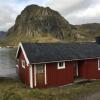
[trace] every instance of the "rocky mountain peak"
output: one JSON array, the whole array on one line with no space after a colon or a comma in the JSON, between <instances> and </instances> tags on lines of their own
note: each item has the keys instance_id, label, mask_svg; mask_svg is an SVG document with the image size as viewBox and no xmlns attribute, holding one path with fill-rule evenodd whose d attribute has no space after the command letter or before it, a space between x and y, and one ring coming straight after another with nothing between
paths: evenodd
<instances>
[{"instance_id":1,"label":"rocky mountain peak","mask_svg":"<svg viewBox=\"0 0 100 100\"><path fill-rule=\"evenodd\" d=\"M19 44L19 42L38 42L74 42L91 41L95 41L95 37L100 36L100 23L94 23L79 25L74 25L68 24L70 23L56 11L55 11L48 7L41 7L37 5L29 5L22 11L20 15L17 16L15 23L15 25L11 27L8 31L6 36L5 37L4 41L2 41L3 44L15 46Z\"/></svg>"},{"instance_id":2,"label":"rocky mountain peak","mask_svg":"<svg viewBox=\"0 0 100 100\"><path fill-rule=\"evenodd\" d=\"M67 23L69 22L65 20L64 17L61 16L58 12L53 10L48 7L44 8L45 7L41 7L37 5L29 5L31 6L27 6L21 13L17 18L14 26L8 30L8 36L10 35L19 36L17 35L21 36L22 35L27 36L31 37L29 36L33 37L38 35L45 36L48 34L49 34L55 37L55 38L64 39L65 35L70 33L71 29L71 27L69 23Z\"/></svg>"}]
</instances>

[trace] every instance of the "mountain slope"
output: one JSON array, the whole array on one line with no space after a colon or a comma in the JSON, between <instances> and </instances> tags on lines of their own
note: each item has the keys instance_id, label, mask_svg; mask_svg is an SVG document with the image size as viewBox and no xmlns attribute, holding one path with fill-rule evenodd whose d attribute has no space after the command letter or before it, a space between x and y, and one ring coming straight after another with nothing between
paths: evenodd
<instances>
[{"instance_id":1,"label":"mountain slope","mask_svg":"<svg viewBox=\"0 0 100 100\"><path fill-rule=\"evenodd\" d=\"M1 31L0 32L0 39L4 38L6 36L7 32Z\"/></svg>"},{"instance_id":2,"label":"mountain slope","mask_svg":"<svg viewBox=\"0 0 100 100\"><path fill-rule=\"evenodd\" d=\"M63 17L57 12L47 7L48 8L44 8L36 5L29 5L31 6L26 7L17 18L14 26L8 30L8 39L12 37L12 38L16 39L16 42L20 37L19 41L23 41L23 36L28 38L31 39L37 38L38 36L43 37L48 37L48 36L59 39L64 39L67 33L68 34L69 34L71 30L71 27L69 23L63 18L65 17Z\"/></svg>"},{"instance_id":3,"label":"mountain slope","mask_svg":"<svg viewBox=\"0 0 100 100\"><path fill-rule=\"evenodd\" d=\"M31 6L27 6L16 19L15 24L15 25L10 28L7 33L7 36L4 42L8 44L6 45L18 45L18 43L22 41L27 42L62 42L62 41L66 42L84 41L94 41L94 40L96 36L100 36L100 24L93 23L93 24L76 25L72 25L66 20L57 12L53 10L48 7L46 7L46 8L35 5L29 5Z\"/></svg>"},{"instance_id":4,"label":"mountain slope","mask_svg":"<svg viewBox=\"0 0 100 100\"><path fill-rule=\"evenodd\" d=\"M82 38L83 36L83 40L86 41L94 41L96 36L100 36L100 24L98 23L90 23L90 24L76 25L72 26L75 28L71 30L73 31L72 32L76 34L76 35L79 34ZM82 40L82 39L81 38L81 40Z\"/></svg>"}]
</instances>

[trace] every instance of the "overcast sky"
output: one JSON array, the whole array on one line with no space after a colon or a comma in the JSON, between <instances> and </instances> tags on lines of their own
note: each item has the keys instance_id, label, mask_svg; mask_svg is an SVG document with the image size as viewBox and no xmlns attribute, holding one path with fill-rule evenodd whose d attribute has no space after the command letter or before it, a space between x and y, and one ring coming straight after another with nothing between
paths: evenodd
<instances>
[{"instance_id":1,"label":"overcast sky","mask_svg":"<svg viewBox=\"0 0 100 100\"><path fill-rule=\"evenodd\" d=\"M44 7L48 6L55 10L60 12L62 15L63 16L69 21L69 23L73 24L77 24L92 23L100 23L100 0L0 0L0 30L4 30L5 31L9 29L10 27L14 25L15 21L16 18L27 5L33 4L37 4L41 6L46 6Z\"/></svg>"}]
</instances>

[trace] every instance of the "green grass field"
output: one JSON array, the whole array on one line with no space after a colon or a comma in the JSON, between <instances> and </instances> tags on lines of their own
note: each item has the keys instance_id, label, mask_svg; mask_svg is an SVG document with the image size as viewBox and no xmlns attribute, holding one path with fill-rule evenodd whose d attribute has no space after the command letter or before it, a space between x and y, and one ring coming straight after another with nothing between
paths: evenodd
<instances>
[{"instance_id":1,"label":"green grass field","mask_svg":"<svg viewBox=\"0 0 100 100\"><path fill-rule=\"evenodd\" d=\"M24 86L24 84L23 84L18 80L9 79L5 79L1 78L0 81L0 100L81 100L86 96L90 95L96 92L100 92L100 80L95 81L91 82L84 83L80 84L76 84L63 87L52 88L44 89L29 89L29 88Z\"/></svg>"}]
</instances>

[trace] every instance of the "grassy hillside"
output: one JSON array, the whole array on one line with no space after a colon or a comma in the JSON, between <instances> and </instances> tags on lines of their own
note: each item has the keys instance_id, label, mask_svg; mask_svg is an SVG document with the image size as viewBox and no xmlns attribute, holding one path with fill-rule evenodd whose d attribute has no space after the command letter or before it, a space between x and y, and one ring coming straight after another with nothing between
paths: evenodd
<instances>
[{"instance_id":1,"label":"grassy hillside","mask_svg":"<svg viewBox=\"0 0 100 100\"><path fill-rule=\"evenodd\" d=\"M50 8L46 7L41 7L37 5L29 5L18 15L15 21L15 23L8 31L6 36L5 41L2 41L6 44L5 45L17 46L21 41L26 42L74 42L91 41L95 41L95 37L98 36L100 36L100 24L95 23L79 25L71 25L59 12L55 11Z\"/></svg>"},{"instance_id":2,"label":"grassy hillside","mask_svg":"<svg viewBox=\"0 0 100 100\"><path fill-rule=\"evenodd\" d=\"M19 36L20 35L16 36L10 36L10 39L9 37L4 40L6 41L2 41L6 44L4 45L16 46L20 43L18 42L29 42L38 43L42 42L40 43L45 43L46 42L47 43L52 42L50 43L57 42L61 42L61 40L55 38L49 34L45 35L47 36L43 36L39 34L38 34L34 36L27 36L26 34L26 36L22 34Z\"/></svg>"},{"instance_id":3,"label":"grassy hillside","mask_svg":"<svg viewBox=\"0 0 100 100\"><path fill-rule=\"evenodd\" d=\"M87 96L99 91L100 93L100 80L92 82L85 83L72 85L64 87L53 88L43 89L30 89L25 87L20 81L11 79L0 79L0 100L83 100L81 99L85 100L84 98Z\"/></svg>"},{"instance_id":4,"label":"grassy hillside","mask_svg":"<svg viewBox=\"0 0 100 100\"><path fill-rule=\"evenodd\" d=\"M28 6L22 11L20 15L17 16L14 26L13 26L8 30L7 34L8 38L13 37L11 36L20 38L20 35L23 35L23 37L27 36L28 38L33 37L37 36L35 35L39 35L43 36L47 35L47 33L53 37L59 39L64 39L65 34L66 34L70 33L71 29L71 27L67 20L65 20L65 18L60 15L57 11L55 11L48 7L41 7L37 5L30 5Z\"/></svg>"},{"instance_id":5,"label":"grassy hillside","mask_svg":"<svg viewBox=\"0 0 100 100\"><path fill-rule=\"evenodd\" d=\"M72 32L77 39L79 42L79 40L84 41L94 41L95 39L95 37L100 36L100 24L98 23L92 23L90 24L77 25L71 26L73 27Z\"/></svg>"}]
</instances>

